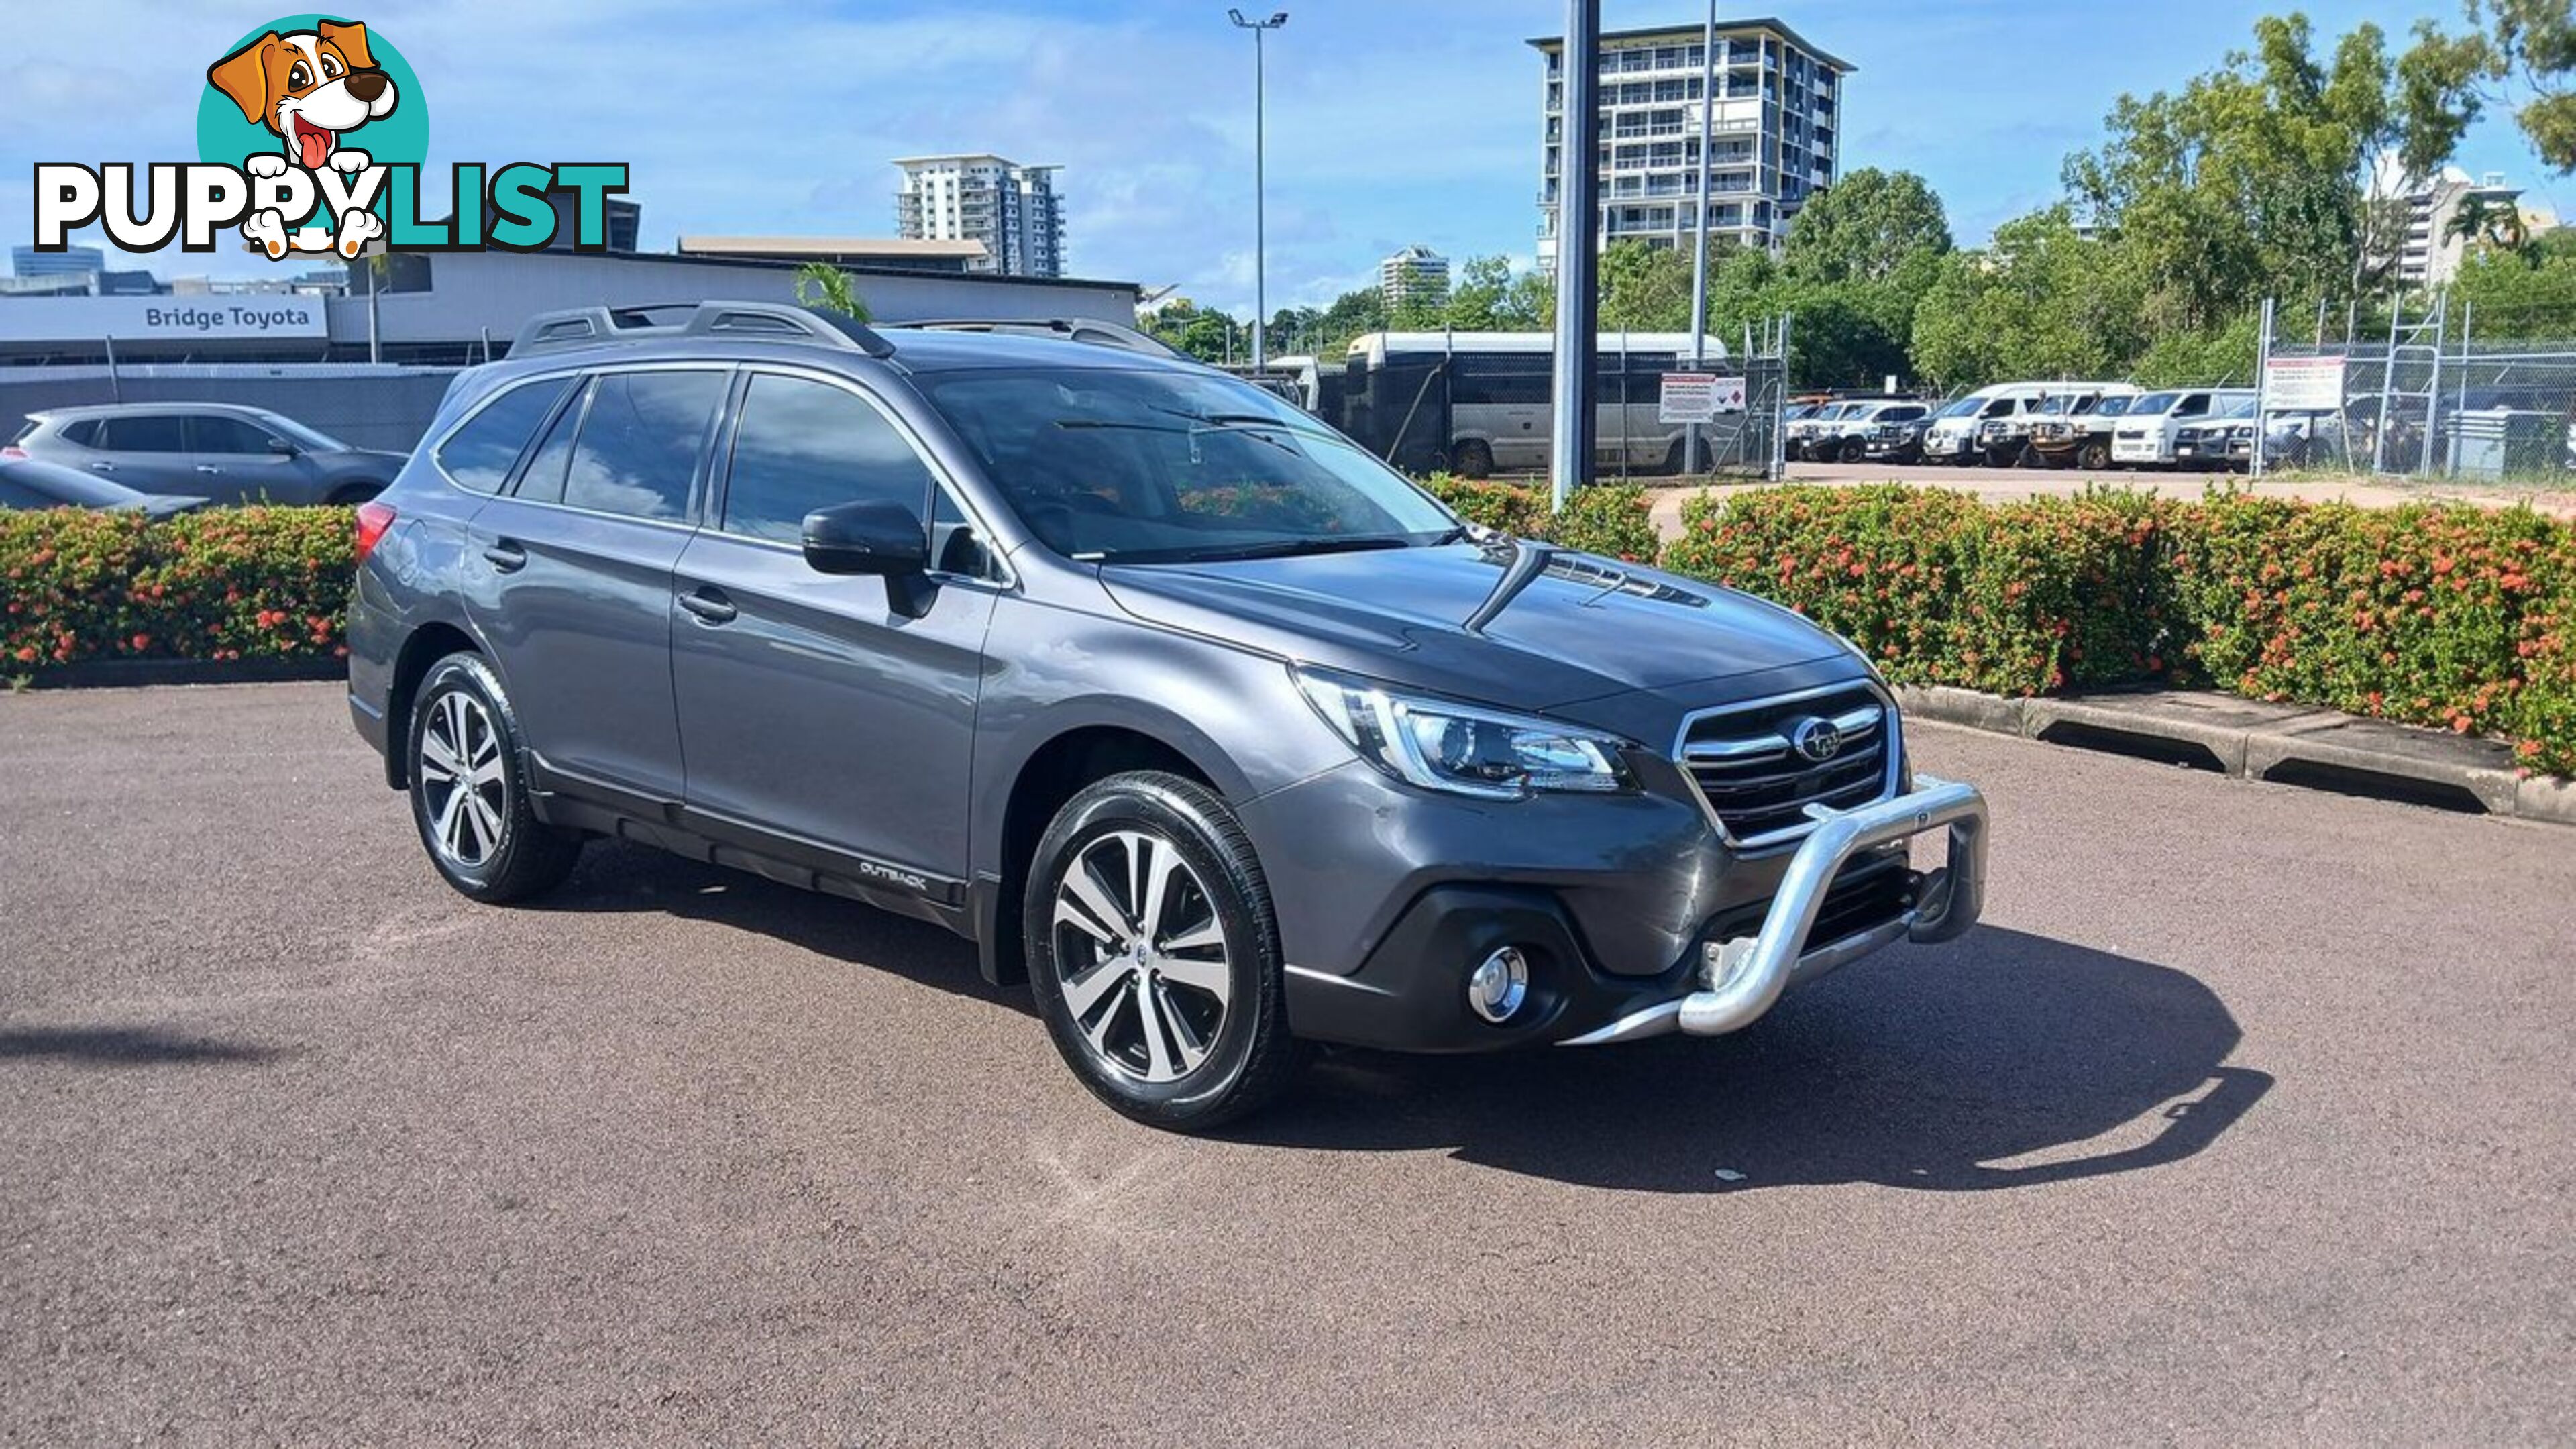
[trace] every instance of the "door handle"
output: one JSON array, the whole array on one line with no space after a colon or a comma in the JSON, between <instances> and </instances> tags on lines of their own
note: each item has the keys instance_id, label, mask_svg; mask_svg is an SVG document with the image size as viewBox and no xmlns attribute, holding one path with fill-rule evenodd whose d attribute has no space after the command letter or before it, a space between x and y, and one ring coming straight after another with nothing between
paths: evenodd
<instances>
[{"instance_id":1,"label":"door handle","mask_svg":"<svg viewBox=\"0 0 2576 1449\"><path fill-rule=\"evenodd\" d=\"M511 540L503 539L483 550L483 556L499 572L513 572L523 567L528 562L528 555L524 547Z\"/></svg>"},{"instance_id":2,"label":"door handle","mask_svg":"<svg viewBox=\"0 0 2576 1449\"><path fill-rule=\"evenodd\" d=\"M720 625L731 621L738 616L738 610L721 591L709 586L678 597L679 606L708 625Z\"/></svg>"},{"instance_id":3,"label":"door handle","mask_svg":"<svg viewBox=\"0 0 2576 1449\"><path fill-rule=\"evenodd\" d=\"M195 470L201 474L220 475L224 470L219 466L200 464L195 466Z\"/></svg>"},{"instance_id":4,"label":"door handle","mask_svg":"<svg viewBox=\"0 0 2576 1449\"><path fill-rule=\"evenodd\" d=\"M87 466L93 471L104 473L112 473L117 471L115 464L101 461L92 463Z\"/></svg>"}]
</instances>

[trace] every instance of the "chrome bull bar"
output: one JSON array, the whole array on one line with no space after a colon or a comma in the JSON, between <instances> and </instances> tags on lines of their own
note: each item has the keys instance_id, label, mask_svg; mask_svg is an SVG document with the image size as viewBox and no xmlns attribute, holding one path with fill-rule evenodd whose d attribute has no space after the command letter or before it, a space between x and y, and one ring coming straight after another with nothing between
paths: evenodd
<instances>
[{"instance_id":1,"label":"chrome bull bar","mask_svg":"<svg viewBox=\"0 0 2576 1449\"><path fill-rule=\"evenodd\" d=\"M1971 928L1981 912L1985 861L1987 809L1981 793L1968 784L1917 775L1913 791L1845 812L1811 806L1819 825L1798 845L1756 935L1703 946L1702 987L1561 1043L1570 1046L1613 1044L1674 1032L1711 1037L1740 1030L1766 1013L1792 982L1812 979L1903 938L1925 944L1953 939ZM1915 905L1894 921L1809 949L1808 938L1835 877L1852 857L1866 850L1946 827L1949 862L1925 875Z\"/></svg>"}]
</instances>

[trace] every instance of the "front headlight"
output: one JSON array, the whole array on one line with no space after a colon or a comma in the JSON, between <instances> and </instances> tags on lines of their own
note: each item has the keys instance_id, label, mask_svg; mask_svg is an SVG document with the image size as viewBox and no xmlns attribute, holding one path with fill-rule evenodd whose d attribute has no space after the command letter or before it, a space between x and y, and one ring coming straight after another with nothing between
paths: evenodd
<instances>
[{"instance_id":1,"label":"front headlight","mask_svg":"<svg viewBox=\"0 0 2576 1449\"><path fill-rule=\"evenodd\" d=\"M1626 740L1543 719L1496 712L1453 702L1397 692L1363 678L1312 668L1292 668L1292 678L1318 715L1365 759L1395 779L1428 789L1486 798L1515 799L1539 791L1614 793L1636 788L1621 756Z\"/></svg>"}]
</instances>

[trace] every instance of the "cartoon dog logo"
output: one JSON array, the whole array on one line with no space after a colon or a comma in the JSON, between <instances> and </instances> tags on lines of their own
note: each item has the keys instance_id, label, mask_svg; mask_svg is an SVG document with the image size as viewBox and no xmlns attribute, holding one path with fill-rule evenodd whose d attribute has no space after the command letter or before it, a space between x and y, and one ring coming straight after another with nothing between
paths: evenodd
<instances>
[{"instance_id":1,"label":"cartoon dog logo","mask_svg":"<svg viewBox=\"0 0 2576 1449\"><path fill-rule=\"evenodd\" d=\"M341 147L341 137L393 112L399 100L396 86L371 57L365 24L323 19L314 30L264 34L216 62L207 72L211 84L240 107L245 120L260 123L282 140L282 152L253 154L243 164L251 176L278 177L292 164L317 173L328 167L353 176L371 165L367 152ZM383 220L370 211L355 207L339 215L333 247L354 258L368 240L383 233ZM288 250L288 222L275 208L267 208L243 223L242 234L279 259Z\"/></svg>"}]
</instances>

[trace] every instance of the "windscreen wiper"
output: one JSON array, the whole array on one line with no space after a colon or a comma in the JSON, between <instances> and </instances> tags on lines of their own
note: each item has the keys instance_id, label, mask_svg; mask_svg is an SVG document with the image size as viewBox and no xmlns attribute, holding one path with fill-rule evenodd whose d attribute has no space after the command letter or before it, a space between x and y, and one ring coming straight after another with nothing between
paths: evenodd
<instances>
[{"instance_id":1,"label":"windscreen wiper","mask_svg":"<svg viewBox=\"0 0 2576 1449\"><path fill-rule=\"evenodd\" d=\"M1342 552L1408 548L1414 546L1413 538L1401 535L1355 535L1351 536L1316 536L1187 555L1186 562L1228 561Z\"/></svg>"}]
</instances>

